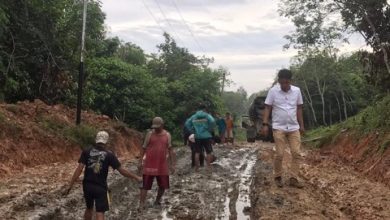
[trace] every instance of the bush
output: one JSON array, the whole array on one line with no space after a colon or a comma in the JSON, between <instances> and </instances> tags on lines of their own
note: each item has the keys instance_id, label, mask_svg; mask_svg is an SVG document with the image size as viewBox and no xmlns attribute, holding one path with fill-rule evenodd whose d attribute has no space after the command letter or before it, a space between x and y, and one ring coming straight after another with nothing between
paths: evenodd
<instances>
[{"instance_id":1,"label":"bush","mask_svg":"<svg viewBox=\"0 0 390 220\"><path fill-rule=\"evenodd\" d=\"M70 140L78 144L83 148L85 148L95 143L95 136L97 132L96 128L86 125L80 125L78 126L74 126L65 128L64 131L64 136Z\"/></svg>"}]
</instances>

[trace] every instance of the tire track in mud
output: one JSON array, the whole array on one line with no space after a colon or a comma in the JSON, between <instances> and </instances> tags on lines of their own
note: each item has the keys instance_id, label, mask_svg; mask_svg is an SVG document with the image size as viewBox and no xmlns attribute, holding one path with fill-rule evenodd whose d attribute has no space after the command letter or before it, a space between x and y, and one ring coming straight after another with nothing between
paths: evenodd
<instances>
[{"instance_id":1,"label":"tire track in mud","mask_svg":"<svg viewBox=\"0 0 390 220\"><path fill-rule=\"evenodd\" d=\"M229 219L249 219L249 189L252 179L252 171L257 159L257 149L252 147L215 147L214 151L217 159L213 164L213 172L209 174L204 167L197 173L190 168L190 151L188 147L175 148L177 155L177 173L171 176L170 188L164 195L161 208L152 206L157 191L156 182L153 189L148 194L147 209L141 213L137 211L139 195L138 185L133 181L123 177L116 172L110 172L108 179L111 192L112 200L110 211L106 213L106 218L111 220L138 219ZM85 207L80 185L76 186L68 196L64 198L60 195L62 187L58 185L56 189L47 192L44 188L35 191L28 197L21 197L19 201L14 201L13 207L14 211L6 213L7 219L39 219L43 220L56 219L82 219ZM136 170L136 165L133 161L124 165L131 170ZM34 204L29 207L26 198Z\"/></svg>"},{"instance_id":2,"label":"tire track in mud","mask_svg":"<svg viewBox=\"0 0 390 220\"><path fill-rule=\"evenodd\" d=\"M163 220L176 219L234 220L257 219L384 219L390 219L390 190L388 186L368 180L344 165L336 164L326 160L314 164L309 162L313 159L310 154L301 161L301 178L304 184L305 189L298 189L285 186L281 188L276 187L273 181L272 172L273 144L257 143L253 144L243 144L239 147L214 147L215 154L218 158L213 165L213 170L211 174L202 169L197 173L193 172L190 166L190 150L186 146L175 149L178 158L177 173L171 176L171 189L166 192L161 207L155 207L151 205L156 194L156 184L148 195L148 209L141 213L137 212L139 191L137 183L122 176L115 172L109 172L109 185L112 195L112 202L110 211L106 215L107 219L113 220L140 219L159 219ZM44 220L55 219L82 219L85 207L80 185L76 186L74 190L65 198L60 195L63 183L46 181L44 174L41 179L15 179L0 186L0 219L40 219ZM124 165L134 171L136 167L136 163L130 161ZM75 164L65 166L72 172Z\"/></svg>"}]
</instances>

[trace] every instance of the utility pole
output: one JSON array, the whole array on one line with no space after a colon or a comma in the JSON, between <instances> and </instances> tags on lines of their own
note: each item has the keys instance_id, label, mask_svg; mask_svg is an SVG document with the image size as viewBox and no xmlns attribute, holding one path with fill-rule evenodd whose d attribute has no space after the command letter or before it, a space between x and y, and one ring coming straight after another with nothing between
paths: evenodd
<instances>
[{"instance_id":1,"label":"utility pole","mask_svg":"<svg viewBox=\"0 0 390 220\"><path fill-rule=\"evenodd\" d=\"M84 64L85 44L85 34L86 24L87 10L87 6L88 0L83 0L84 5L83 6L83 17L82 30L81 49L81 53L79 71L78 87L77 100L76 120L76 125L79 125L81 121L81 117L82 99L83 79L84 77Z\"/></svg>"}]
</instances>

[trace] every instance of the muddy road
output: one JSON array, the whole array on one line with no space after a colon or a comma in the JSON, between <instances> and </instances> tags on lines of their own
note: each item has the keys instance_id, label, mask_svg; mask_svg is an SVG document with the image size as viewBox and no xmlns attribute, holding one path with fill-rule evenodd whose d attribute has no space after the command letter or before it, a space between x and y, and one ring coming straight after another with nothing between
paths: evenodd
<instances>
[{"instance_id":1,"label":"muddy road","mask_svg":"<svg viewBox=\"0 0 390 220\"><path fill-rule=\"evenodd\" d=\"M148 194L147 209L141 213L137 211L139 190L136 183L123 177L114 171L109 174L109 187L112 193L112 200L111 209L107 214L108 219L244 219L390 219L390 191L389 187L379 183L369 181L351 169L321 157L317 157L309 152L303 152L301 167L302 174L301 179L305 185L305 189L297 189L286 186L279 188L273 183L272 169L273 145L261 143L251 144L240 144L234 147L214 147L217 159L213 164L213 172L209 173L202 169L196 174L190 167L190 150L186 147L181 147L176 149L178 159L177 168L177 173L171 177L171 188L164 196L161 207L152 206L156 191L156 186ZM80 185L76 186L67 197L60 196L64 181L68 180L75 167L73 163L38 167L24 172L2 182L0 186L0 219L82 219L85 206ZM136 170L136 161L126 161L125 165L131 170ZM286 151L287 163L290 154Z\"/></svg>"}]
</instances>

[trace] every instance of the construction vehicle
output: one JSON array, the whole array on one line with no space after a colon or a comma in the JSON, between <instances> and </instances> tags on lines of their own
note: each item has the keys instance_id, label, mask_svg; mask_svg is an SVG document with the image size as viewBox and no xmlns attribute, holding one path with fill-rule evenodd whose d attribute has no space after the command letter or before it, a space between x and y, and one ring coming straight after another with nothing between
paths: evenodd
<instances>
[{"instance_id":1,"label":"construction vehicle","mask_svg":"<svg viewBox=\"0 0 390 220\"><path fill-rule=\"evenodd\" d=\"M274 142L272 130L272 125L268 126L269 131L267 136L262 135L261 132L263 120L263 116L265 108L265 103L264 105L265 99L267 97L261 96L259 96L254 99L248 111L248 115L243 115L242 118L242 127L246 129L246 133L247 141L252 143L256 141L257 140L261 140L264 142ZM271 117L269 121L270 123L271 121Z\"/></svg>"}]
</instances>

